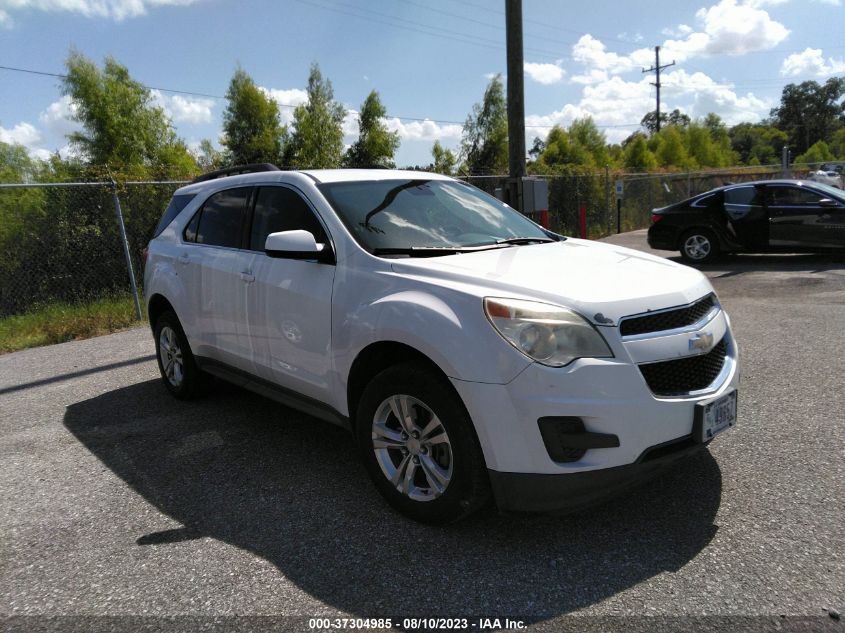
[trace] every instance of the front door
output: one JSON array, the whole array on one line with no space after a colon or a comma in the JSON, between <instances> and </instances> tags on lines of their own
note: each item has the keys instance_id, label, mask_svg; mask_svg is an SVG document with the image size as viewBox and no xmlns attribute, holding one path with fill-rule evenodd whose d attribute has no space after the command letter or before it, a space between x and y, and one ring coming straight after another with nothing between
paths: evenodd
<instances>
[{"instance_id":1,"label":"front door","mask_svg":"<svg viewBox=\"0 0 845 633\"><path fill-rule=\"evenodd\" d=\"M330 341L331 331L331 298L336 266L307 260L273 258L264 254L264 244L269 233L291 230L305 230L311 232L317 241L330 247L327 233L314 210L296 189L279 185L261 187L256 194L249 239L249 249L253 252L250 269L256 280L248 284L245 310L247 317L249 342L258 375L281 386L326 403L331 369Z\"/></svg>"},{"instance_id":2,"label":"front door","mask_svg":"<svg viewBox=\"0 0 845 633\"><path fill-rule=\"evenodd\" d=\"M817 247L824 248L845 247L845 204L837 200L827 197L821 192L809 188L783 184L768 186L767 202L771 221L771 237L773 246L810 248ZM823 199L831 200L827 203L821 203Z\"/></svg>"}]
</instances>

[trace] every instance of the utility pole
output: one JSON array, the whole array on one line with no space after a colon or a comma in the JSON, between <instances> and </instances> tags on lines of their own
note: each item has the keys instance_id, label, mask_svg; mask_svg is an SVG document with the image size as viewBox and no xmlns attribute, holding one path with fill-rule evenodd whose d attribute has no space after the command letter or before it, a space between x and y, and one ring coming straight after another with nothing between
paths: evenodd
<instances>
[{"instance_id":1,"label":"utility pole","mask_svg":"<svg viewBox=\"0 0 845 633\"><path fill-rule=\"evenodd\" d=\"M660 90L661 86L660 79L660 74L661 70L669 67L675 65L675 60L670 64L668 64L661 66L659 56L660 46L655 46L655 64L652 68L642 70L643 73L656 72L656 81L650 84L656 86L656 132L660 132L661 127L660 114Z\"/></svg>"},{"instance_id":2,"label":"utility pole","mask_svg":"<svg viewBox=\"0 0 845 633\"><path fill-rule=\"evenodd\" d=\"M522 211L520 191L521 178L525 176L526 170L525 158L526 154L524 101L522 0L505 0L507 55L507 106L508 124L510 192L510 205Z\"/></svg>"}]
</instances>

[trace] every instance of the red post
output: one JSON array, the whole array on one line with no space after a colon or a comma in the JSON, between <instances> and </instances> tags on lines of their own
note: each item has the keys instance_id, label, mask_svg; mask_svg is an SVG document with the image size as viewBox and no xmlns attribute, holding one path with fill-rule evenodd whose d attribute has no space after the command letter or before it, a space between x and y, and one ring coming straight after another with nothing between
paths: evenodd
<instances>
[{"instance_id":1,"label":"red post","mask_svg":"<svg viewBox=\"0 0 845 633\"><path fill-rule=\"evenodd\" d=\"M550 228L549 215L548 210L540 210L540 223L543 228L548 229Z\"/></svg>"},{"instance_id":2,"label":"red post","mask_svg":"<svg viewBox=\"0 0 845 633\"><path fill-rule=\"evenodd\" d=\"M579 209L579 220L580 236L583 240L587 238L587 232L586 209L586 205L581 205Z\"/></svg>"}]
</instances>

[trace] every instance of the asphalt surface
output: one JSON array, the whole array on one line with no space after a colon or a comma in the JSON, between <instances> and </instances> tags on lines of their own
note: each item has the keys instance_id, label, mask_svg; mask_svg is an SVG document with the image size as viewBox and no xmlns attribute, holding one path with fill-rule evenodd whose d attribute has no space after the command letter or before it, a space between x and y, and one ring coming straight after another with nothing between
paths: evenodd
<instances>
[{"instance_id":1,"label":"asphalt surface","mask_svg":"<svg viewBox=\"0 0 845 633\"><path fill-rule=\"evenodd\" d=\"M351 438L343 431L246 392L222 386L204 400L185 403L171 399L159 381L151 335L146 328L0 356L0 614L8 627L33 631L44 619L7 619L11 616L226 616L230 615L509 616L526 618L549 630L577 621L580 630L620 621L611 616L663 616L685 630L689 616L705 616L726 630L738 630L730 616L764 616L753 621L773 623L781 616L813 617L797 630L844 630L827 610L845 611L845 466L845 255L733 256L705 269L731 318L742 356L739 424L704 452L621 499L575 516L501 516L491 509L447 529L422 526L396 515L381 501L355 457ZM613 242L646 250L643 231L610 238ZM51 620L60 629L82 620ZM128 628L119 617L105 628Z\"/></svg>"}]
</instances>

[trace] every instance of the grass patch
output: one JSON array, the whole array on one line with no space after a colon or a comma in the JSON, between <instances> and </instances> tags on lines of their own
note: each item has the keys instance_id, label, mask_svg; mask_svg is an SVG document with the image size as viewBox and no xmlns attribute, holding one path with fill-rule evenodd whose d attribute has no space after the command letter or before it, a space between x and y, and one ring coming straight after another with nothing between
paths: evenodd
<instances>
[{"instance_id":1,"label":"grass patch","mask_svg":"<svg viewBox=\"0 0 845 633\"><path fill-rule=\"evenodd\" d=\"M136 325L134 302L131 295L120 295L103 298L86 304L75 304L55 303L41 306L27 313L0 318L0 353L7 353L22 349L93 337Z\"/></svg>"}]
</instances>

